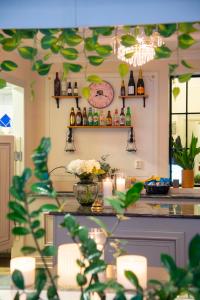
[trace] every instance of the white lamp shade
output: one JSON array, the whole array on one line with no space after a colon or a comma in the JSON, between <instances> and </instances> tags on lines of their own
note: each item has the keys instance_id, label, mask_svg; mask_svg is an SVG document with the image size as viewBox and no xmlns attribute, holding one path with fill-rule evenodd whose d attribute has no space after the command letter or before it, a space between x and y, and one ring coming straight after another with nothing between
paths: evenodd
<instances>
[{"instance_id":1,"label":"white lamp shade","mask_svg":"<svg viewBox=\"0 0 200 300\"><path fill-rule=\"evenodd\" d=\"M134 289L133 285L130 282L125 276L125 271L132 271L137 277L139 281L139 284L145 289L146 289L147 283L147 260L146 258L142 256L132 255L126 255L122 256L117 257L117 281L121 284L127 289Z\"/></svg>"},{"instance_id":2,"label":"white lamp shade","mask_svg":"<svg viewBox=\"0 0 200 300\"><path fill-rule=\"evenodd\" d=\"M11 275L15 270L17 270L21 271L22 275L23 275L25 287L29 287L34 285L35 279L35 273L36 263L35 258L31 257L17 257L10 260L10 271Z\"/></svg>"},{"instance_id":3,"label":"white lamp shade","mask_svg":"<svg viewBox=\"0 0 200 300\"><path fill-rule=\"evenodd\" d=\"M58 247L58 261L57 266L58 284L60 287L70 289L74 289L78 288L78 285L76 279L77 274L80 272L80 268L77 263L77 259L81 259L81 254L78 245L74 243L70 243L68 244L63 244Z\"/></svg>"}]
</instances>

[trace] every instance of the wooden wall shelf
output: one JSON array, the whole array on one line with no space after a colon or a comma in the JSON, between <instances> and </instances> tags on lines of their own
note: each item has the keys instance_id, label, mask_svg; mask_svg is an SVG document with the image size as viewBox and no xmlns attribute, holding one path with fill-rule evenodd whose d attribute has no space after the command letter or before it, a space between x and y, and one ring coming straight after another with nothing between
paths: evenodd
<instances>
[{"instance_id":1,"label":"wooden wall shelf","mask_svg":"<svg viewBox=\"0 0 200 300\"><path fill-rule=\"evenodd\" d=\"M80 128L85 129L83 128L88 129L88 128L93 129L97 129L102 128L111 129L115 128L113 129L126 128L133 128L133 126L108 126L104 125L106 126L102 126L98 125L100 126L94 126L96 125L92 126L87 125L89 126L69 126L67 127L71 129L76 128Z\"/></svg>"},{"instance_id":2,"label":"wooden wall shelf","mask_svg":"<svg viewBox=\"0 0 200 300\"><path fill-rule=\"evenodd\" d=\"M57 106L58 109L59 107L59 101L63 99L75 99L76 101L76 107L79 108L79 98L80 100L81 96L72 96L62 95L60 96L52 96L52 98L56 100Z\"/></svg>"},{"instance_id":3,"label":"wooden wall shelf","mask_svg":"<svg viewBox=\"0 0 200 300\"><path fill-rule=\"evenodd\" d=\"M145 107L146 103L146 98L148 98L148 95L132 95L134 96L129 95L131 96L127 95L125 96L119 96L120 100L121 98L123 102L123 108L125 108L125 100L128 99L143 99L143 107Z\"/></svg>"}]
</instances>

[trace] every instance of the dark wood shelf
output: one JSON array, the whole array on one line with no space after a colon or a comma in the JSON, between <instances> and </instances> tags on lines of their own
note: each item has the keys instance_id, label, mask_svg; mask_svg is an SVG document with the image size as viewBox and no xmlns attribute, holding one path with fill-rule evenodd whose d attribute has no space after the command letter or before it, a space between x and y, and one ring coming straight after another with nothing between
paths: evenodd
<instances>
[{"instance_id":1,"label":"dark wood shelf","mask_svg":"<svg viewBox=\"0 0 200 300\"><path fill-rule=\"evenodd\" d=\"M121 98L123 102L123 109L125 106L125 100L128 99L143 99L143 106L144 108L146 104L145 102L147 97L148 99L148 95L127 95L125 96L119 96L120 100Z\"/></svg>"},{"instance_id":2,"label":"dark wood shelf","mask_svg":"<svg viewBox=\"0 0 200 300\"><path fill-rule=\"evenodd\" d=\"M79 100L81 97L82 96L77 96L73 95L73 96L62 95L60 96L52 96L52 98L56 100L57 104L57 108L59 108L59 101L63 99L75 99L76 101L76 105L78 109L79 107Z\"/></svg>"},{"instance_id":3,"label":"dark wood shelf","mask_svg":"<svg viewBox=\"0 0 200 300\"><path fill-rule=\"evenodd\" d=\"M103 126L99 126L101 125L95 126L96 125L91 126L87 125L89 126L69 126L67 127L72 129L75 128L84 128L82 129L87 128L85 129L92 128L92 129L103 128L111 129L113 128L117 129L122 128L133 128L133 126L105 126L107 125Z\"/></svg>"}]
</instances>

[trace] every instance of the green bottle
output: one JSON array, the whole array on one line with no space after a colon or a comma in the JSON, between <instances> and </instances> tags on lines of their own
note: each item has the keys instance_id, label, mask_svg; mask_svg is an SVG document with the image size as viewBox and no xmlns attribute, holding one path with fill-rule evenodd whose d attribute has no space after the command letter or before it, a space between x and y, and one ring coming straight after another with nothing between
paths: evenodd
<instances>
[{"instance_id":1,"label":"green bottle","mask_svg":"<svg viewBox=\"0 0 200 300\"><path fill-rule=\"evenodd\" d=\"M94 126L98 126L99 124L99 116L97 111L94 111L93 116L93 124Z\"/></svg>"},{"instance_id":2,"label":"green bottle","mask_svg":"<svg viewBox=\"0 0 200 300\"><path fill-rule=\"evenodd\" d=\"M131 116L130 107L127 107L126 118L126 126L131 126Z\"/></svg>"},{"instance_id":3,"label":"green bottle","mask_svg":"<svg viewBox=\"0 0 200 300\"><path fill-rule=\"evenodd\" d=\"M93 116L92 109L90 106L88 113L88 124L89 126L93 126Z\"/></svg>"}]
</instances>

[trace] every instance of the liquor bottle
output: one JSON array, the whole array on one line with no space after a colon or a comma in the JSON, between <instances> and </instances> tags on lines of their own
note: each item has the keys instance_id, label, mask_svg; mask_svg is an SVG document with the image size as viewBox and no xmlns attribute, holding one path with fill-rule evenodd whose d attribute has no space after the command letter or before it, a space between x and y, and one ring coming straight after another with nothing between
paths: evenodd
<instances>
[{"instance_id":1,"label":"liquor bottle","mask_svg":"<svg viewBox=\"0 0 200 300\"><path fill-rule=\"evenodd\" d=\"M120 93L121 96L125 96L126 95L125 84L123 79L122 81Z\"/></svg>"},{"instance_id":2,"label":"liquor bottle","mask_svg":"<svg viewBox=\"0 0 200 300\"><path fill-rule=\"evenodd\" d=\"M130 74L128 85L128 95L135 95L135 84L133 75L133 71L131 69Z\"/></svg>"},{"instance_id":3,"label":"liquor bottle","mask_svg":"<svg viewBox=\"0 0 200 300\"><path fill-rule=\"evenodd\" d=\"M120 121L119 119L120 125L121 126L125 126L125 117L124 110L125 109L121 108L120 119L119 117Z\"/></svg>"},{"instance_id":4,"label":"liquor bottle","mask_svg":"<svg viewBox=\"0 0 200 300\"><path fill-rule=\"evenodd\" d=\"M54 96L60 96L61 90L61 84L58 74L58 72L56 72L56 77L54 81Z\"/></svg>"},{"instance_id":5,"label":"liquor bottle","mask_svg":"<svg viewBox=\"0 0 200 300\"><path fill-rule=\"evenodd\" d=\"M127 107L126 118L125 116L126 122L126 126L131 126L131 116L130 107Z\"/></svg>"},{"instance_id":6,"label":"liquor bottle","mask_svg":"<svg viewBox=\"0 0 200 300\"><path fill-rule=\"evenodd\" d=\"M74 107L71 108L70 117L70 126L75 126L76 122L76 118L74 110Z\"/></svg>"},{"instance_id":7,"label":"liquor bottle","mask_svg":"<svg viewBox=\"0 0 200 300\"><path fill-rule=\"evenodd\" d=\"M99 124L99 117L98 112L94 110L93 117L93 124L94 126L98 126Z\"/></svg>"},{"instance_id":8,"label":"liquor bottle","mask_svg":"<svg viewBox=\"0 0 200 300\"><path fill-rule=\"evenodd\" d=\"M76 114L76 124L77 126L81 126L82 124L82 114L80 108L78 108L78 110Z\"/></svg>"},{"instance_id":9,"label":"liquor bottle","mask_svg":"<svg viewBox=\"0 0 200 300\"><path fill-rule=\"evenodd\" d=\"M88 119L86 109L86 107L84 107L82 117L82 124L83 126L87 126L88 124Z\"/></svg>"},{"instance_id":10,"label":"liquor bottle","mask_svg":"<svg viewBox=\"0 0 200 300\"><path fill-rule=\"evenodd\" d=\"M68 83L67 94L68 96L72 96L72 91L71 82Z\"/></svg>"},{"instance_id":11,"label":"liquor bottle","mask_svg":"<svg viewBox=\"0 0 200 300\"><path fill-rule=\"evenodd\" d=\"M145 93L145 91L144 82L142 74L142 70L140 67L139 73L139 77L137 83L137 95L144 95Z\"/></svg>"},{"instance_id":12,"label":"liquor bottle","mask_svg":"<svg viewBox=\"0 0 200 300\"><path fill-rule=\"evenodd\" d=\"M101 110L99 118L99 122L100 126L105 126L105 119L104 112L105 111Z\"/></svg>"},{"instance_id":13,"label":"liquor bottle","mask_svg":"<svg viewBox=\"0 0 200 300\"><path fill-rule=\"evenodd\" d=\"M119 120L118 109L115 109L115 112L113 118L113 125L115 126L119 126Z\"/></svg>"},{"instance_id":14,"label":"liquor bottle","mask_svg":"<svg viewBox=\"0 0 200 300\"><path fill-rule=\"evenodd\" d=\"M93 126L93 116L92 109L90 106L88 114L88 124L89 126Z\"/></svg>"},{"instance_id":15,"label":"liquor bottle","mask_svg":"<svg viewBox=\"0 0 200 300\"><path fill-rule=\"evenodd\" d=\"M64 76L62 76L61 85L61 95L67 95L66 81L64 78Z\"/></svg>"},{"instance_id":16,"label":"liquor bottle","mask_svg":"<svg viewBox=\"0 0 200 300\"><path fill-rule=\"evenodd\" d=\"M109 109L106 119L106 125L108 126L112 126L112 118L110 110Z\"/></svg>"},{"instance_id":17,"label":"liquor bottle","mask_svg":"<svg viewBox=\"0 0 200 300\"><path fill-rule=\"evenodd\" d=\"M73 90L73 94L74 96L78 96L78 87L77 82L75 82Z\"/></svg>"}]
</instances>

